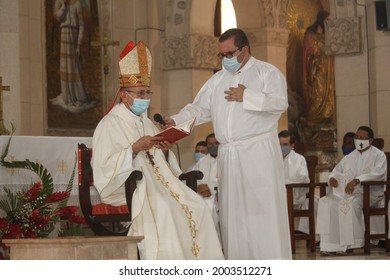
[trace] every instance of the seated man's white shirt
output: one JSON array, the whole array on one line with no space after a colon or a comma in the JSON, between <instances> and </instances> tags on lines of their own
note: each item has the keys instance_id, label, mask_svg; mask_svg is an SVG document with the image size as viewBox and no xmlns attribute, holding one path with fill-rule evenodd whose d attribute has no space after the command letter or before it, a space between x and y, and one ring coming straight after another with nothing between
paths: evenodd
<instances>
[{"instance_id":1,"label":"seated man's white shirt","mask_svg":"<svg viewBox=\"0 0 390 280\"><path fill-rule=\"evenodd\" d=\"M309 183L310 181L305 157L297 153L292 149L289 154L284 158L284 169L286 184L301 183ZM308 200L306 197L306 193L308 193L308 188L293 188L293 201L294 209L308 209ZM309 221L307 217L299 218L298 230L309 234Z\"/></svg>"},{"instance_id":2,"label":"seated man's white shirt","mask_svg":"<svg viewBox=\"0 0 390 280\"><path fill-rule=\"evenodd\" d=\"M361 248L364 244L364 222L362 209L363 189L360 184L355 187L354 191L351 195L343 193L342 189L338 190L336 195L333 191L334 188L324 197L320 199L318 207L316 233L320 234L321 244L321 251L327 251L332 252L341 251L345 251L350 248ZM385 180L387 173L387 163L385 153L372 146L361 154L357 149L345 156L336 166L328 178L334 177L345 181L340 183L341 187L356 178L361 181L374 180ZM371 205L381 202L384 195L384 186L375 186L370 194L370 201ZM381 229L373 228L373 231L381 231Z\"/></svg>"},{"instance_id":3,"label":"seated man's white shirt","mask_svg":"<svg viewBox=\"0 0 390 280\"><path fill-rule=\"evenodd\" d=\"M284 159L284 171L286 184L301 183L309 183L310 181L306 162L305 157L292 150ZM306 188L294 188L293 193L294 203L294 208L300 208L305 202L306 198L306 194L309 190Z\"/></svg>"},{"instance_id":4,"label":"seated man's white shirt","mask_svg":"<svg viewBox=\"0 0 390 280\"><path fill-rule=\"evenodd\" d=\"M220 230L218 225L219 221L218 212L218 206L216 198L216 192L215 187L218 187L217 170L217 159L208 154L202 158L193 166L192 170L200 170L203 174L203 178L198 181L198 185L203 184L207 184L209 188L211 193L211 197L202 197L208 206L210 210L217 230Z\"/></svg>"}]
</instances>

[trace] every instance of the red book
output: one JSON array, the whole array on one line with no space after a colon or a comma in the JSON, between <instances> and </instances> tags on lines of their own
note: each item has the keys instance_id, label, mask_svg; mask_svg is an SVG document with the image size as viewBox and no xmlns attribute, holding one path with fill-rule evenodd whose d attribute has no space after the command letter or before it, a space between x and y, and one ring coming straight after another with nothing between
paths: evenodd
<instances>
[{"instance_id":1,"label":"red book","mask_svg":"<svg viewBox=\"0 0 390 280\"><path fill-rule=\"evenodd\" d=\"M170 141L168 142L173 143L181 139L190 135L195 121L195 118L192 119L183 123L179 125L170 127L162 131L155 135L156 136L163 136L165 140Z\"/></svg>"}]
</instances>

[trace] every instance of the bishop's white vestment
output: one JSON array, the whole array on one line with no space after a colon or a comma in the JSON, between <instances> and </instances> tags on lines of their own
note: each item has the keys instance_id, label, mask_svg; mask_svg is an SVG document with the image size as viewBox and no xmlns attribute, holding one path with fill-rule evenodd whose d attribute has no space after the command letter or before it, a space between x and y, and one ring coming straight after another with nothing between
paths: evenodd
<instances>
[{"instance_id":1,"label":"bishop's white vestment","mask_svg":"<svg viewBox=\"0 0 390 280\"><path fill-rule=\"evenodd\" d=\"M342 158L330 174L329 179L333 177L338 180L338 188L332 188L328 195L320 199L318 206L316 233L320 235L320 250L328 252L345 252L347 249L360 248L364 246L364 221L362 208L363 204L363 188L360 184L356 186L352 195L348 195L344 191L346 184L355 178L361 181L378 180L386 180L387 170L387 163L385 153L371 145L369 149L361 153L357 149ZM382 204L384 197L384 186L376 186L371 188L370 195L370 204L373 206ZM371 232L383 231L385 230L373 227Z\"/></svg>"},{"instance_id":2,"label":"bishop's white vestment","mask_svg":"<svg viewBox=\"0 0 390 280\"><path fill-rule=\"evenodd\" d=\"M241 70L233 74L223 69L212 76L204 85L198 93L192 104L188 104L177 115L171 116L177 124L190 119L196 116L196 124L212 121L216 138L220 143L218 151L218 195L221 232L224 254L227 259L292 259L291 251L283 162L277 131L278 121L281 115L288 108L286 80L277 68L270 64L263 62L251 57ZM228 102L225 98L225 91L232 87L236 87L240 84L245 85L245 89L242 102Z\"/></svg>"},{"instance_id":3,"label":"bishop's white vestment","mask_svg":"<svg viewBox=\"0 0 390 280\"><path fill-rule=\"evenodd\" d=\"M144 151L140 151L137 155L133 154L131 146L141 137L145 135L155 135L158 131L157 127L147 118L145 113L140 116L136 116L121 103L115 106L99 123L94 133L93 140L93 153L92 160L94 183L103 202L115 205L121 205L126 204L124 182L133 170L140 170L143 174L142 180L137 184L132 203L132 222L128 236L144 236L143 240L139 245L141 259L224 259L222 251L210 212L201 197L176 177L182 172L180 170L172 171L172 165L168 164L162 151L155 148L148 150L153 157L154 167ZM169 160L172 164L173 153L169 153Z\"/></svg>"}]
</instances>

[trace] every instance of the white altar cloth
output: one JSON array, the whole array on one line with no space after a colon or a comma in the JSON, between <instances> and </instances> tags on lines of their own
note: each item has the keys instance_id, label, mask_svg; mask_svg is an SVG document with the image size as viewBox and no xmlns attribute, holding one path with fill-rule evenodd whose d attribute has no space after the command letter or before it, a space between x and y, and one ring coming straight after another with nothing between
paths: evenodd
<instances>
[{"instance_id":1,"label":"white altar cloth","mask_svg":"<svg viewBox=\"0 0 390 280\"><path fill-rule=\"evenodd\" d=\"M77 154L77 144L83 143L90 147L92 146L92 137L63 137L41 136L13 136L11 142L6 160L11 161L21 161L27 159L31 161L40 163L49 171L52 176L54 184L54 191L64 191L69 183L75 162L76 161L75 177L74 178L72 192L67 205L79 205L78 192L78 183ZM4 187L17 191L28 187L39 179L34 172L23 169L10 169L0 166L0 199L4 199ZM0 152L3 153L10 136L0 136ZM92 187L91 194L96 203L99 201L97 191Z\"/></svg>"}]
</instances>

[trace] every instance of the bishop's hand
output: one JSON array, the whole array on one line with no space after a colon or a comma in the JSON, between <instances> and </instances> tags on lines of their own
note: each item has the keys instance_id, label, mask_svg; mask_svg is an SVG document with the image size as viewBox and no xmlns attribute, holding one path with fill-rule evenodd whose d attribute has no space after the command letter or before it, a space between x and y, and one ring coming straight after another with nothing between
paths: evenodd
<instances>
[{"instance_id":1,"label":"bishop's hand","mask_svg":"<svg viewBox=\"0 0 390 280\"><path fill-rule=\"evenodd\" d=\"M172 126L175 126L176 125L174 120L172 118L168 117L163 117L163 121L164 119L165 124L160 124L159 122L159 125L160 129L164 130Z\"/></svg>"},{"instance_id":2,"label":"bishop's hand","mask_svg":"<svg viewBox=\"0 0 390 280\"><path fill-rule=\"evenodd\" d=\"M141 151L148 150L158 145L163 141L163 137L161 136L154 136L146 135L148 136L144 136L137 140L132 146L133 153L137 154L138 153Z\"/></svg>"}]
</instances>

